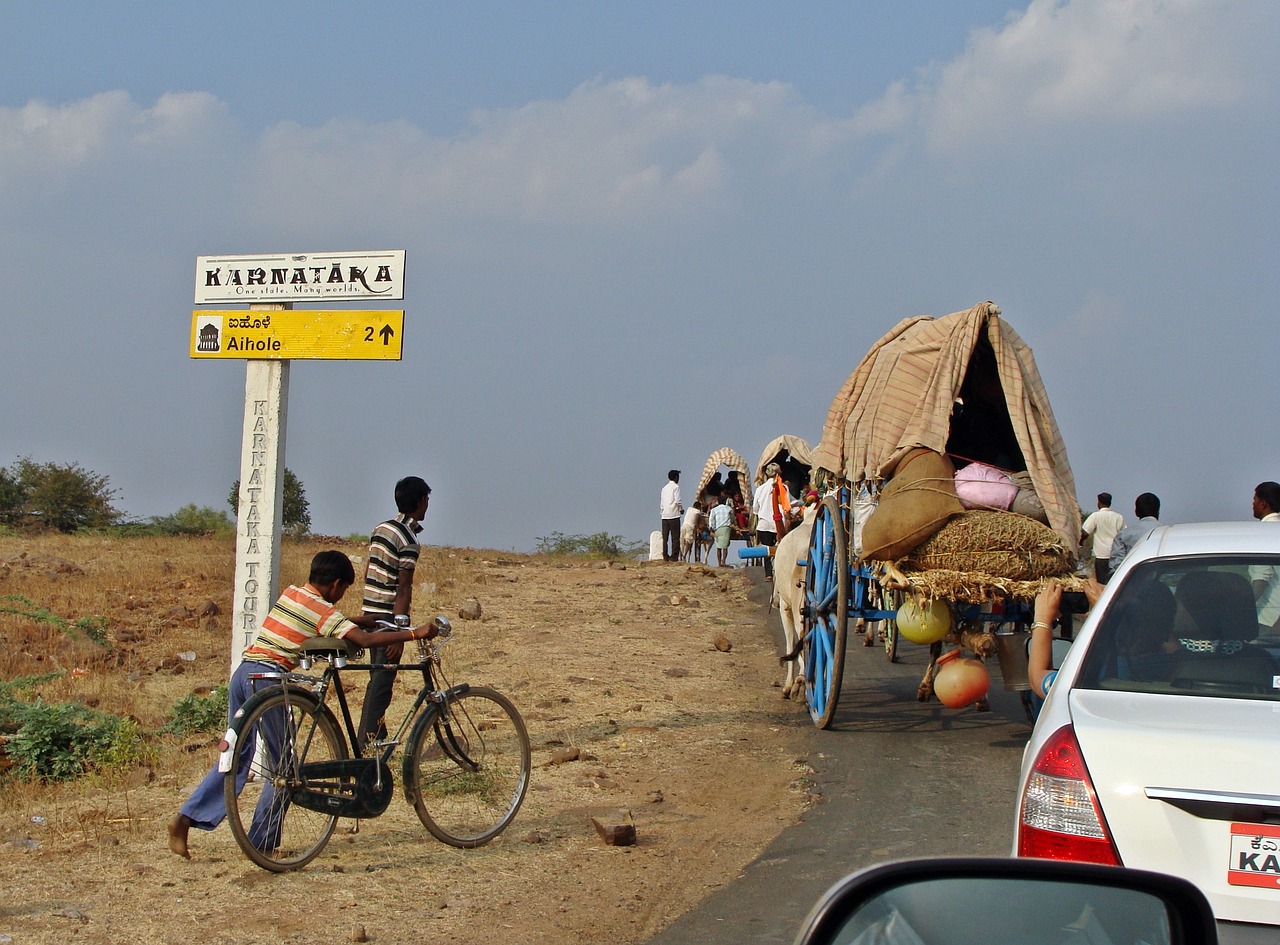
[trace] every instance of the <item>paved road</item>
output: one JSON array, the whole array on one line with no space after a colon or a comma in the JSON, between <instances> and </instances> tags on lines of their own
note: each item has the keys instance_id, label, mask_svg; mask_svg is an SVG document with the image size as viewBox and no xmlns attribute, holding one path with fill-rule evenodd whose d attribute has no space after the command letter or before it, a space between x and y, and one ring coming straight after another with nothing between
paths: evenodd
<instances>
[{"instance_id":1,"label":"paved road","mask_svg":"<svg viewBox=\"0 0 1280 945\"><path fill-rule=\"evenodd\" d=\"M809 909L829 886L852 870L885 860L928 855L1005 855L1011 846L1015 787L1022 751L1030 732L1017 694L1003 691L997 666L992 663L991 712L947 709L936 702L918 704L914 693L927 660L926 648L903 644L897 664L889 664L882 648L864 648L857 637L848 646L843 690L833 728L816 731L802 705L795 705L796 757L805 757L813 770L812 785L821 798L800 823L785 830L743 874L652 940L648 945L687 945L792 942ZM770 614L770 629L780 637L776 611ZM763 583L755 592L766 600Z\"/></svg>"}]
</instances>

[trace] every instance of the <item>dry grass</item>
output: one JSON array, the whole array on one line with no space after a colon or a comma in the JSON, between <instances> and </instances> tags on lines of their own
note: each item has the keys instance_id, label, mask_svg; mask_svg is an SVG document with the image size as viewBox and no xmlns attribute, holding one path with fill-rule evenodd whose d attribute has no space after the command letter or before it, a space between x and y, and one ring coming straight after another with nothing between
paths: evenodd
<instances>
[{"instance_id":1,"label":"dry grass","mask_svg":"<svg viewBox=\"0 0 1280 945\"><path fill-rule=\"evenodd\" d=\"M61 674L39 686L39 696L47 702L73 702L137 721L146 732L160 729L176 702L192 693L205 694L224 681L231 656L230 614L234 567L234 539L175 537L109 538L59 535L23 536L0 536L0 679ZM462 552L425 548L421 573L428 576L417 589L416 613L453 612L483 577ZM366 549L363 543L287 541L282 549L282 584L304 582L314 552L338 546L360 564ZM171 738L158 738L153 746L159 768L170 767L194 746ZM33 789L11 778L0 784L0 806ZM360 579L344 601L349 611L358 611L361 589ZM103 630L90 634L75 626L81 621ZM109 772L102 776L110 782L129 773Z\"/></svg>"},{"instance_id":2,"label":"dry grass","mask_svg":"<svg viewBox=\"0 0 1280 945\"><path fill-rule=\"evenodd\" d=\"M158 739L151 763L61 785L0 781L0 931L25 942L191 941L248 942L334 942L365 926L372 942L441 937L454 942L641 942L740 871L806 804L803 777L783 718L803 711L778 698L776 652L742 574L681 565L632 566L624 570L496 552L427 548L419 567L413 615L449 614L474 595L484 604L483 619L459 623L445 665L453 680L492 685L512 696L528 723L536 764L530 793L513 828L478 851L458 851L430 840L398 790L387 813L350 835L347 821L318 861L299 873L275 876L247 863L226 829L192 835L193 860L174 858L164 844L164 825L212 762L214 736ZM227 681L234 549L231 540L162 538L118 539L0 536L0 596L17 595L71 623L88 616L102 619L109 649L53 632L47 620L0 614L0 677L81 668L42 690L48 698L78 700L158 728L177 700ZM630 809L641 840L634 848L603 847L589 821L593 813ZM364 544L286 542L281 580L301 581L313 552L331 546L363 558ZM398 688L390 717L406 708L412 687L407 679ZM580 760L557 764L555 754L568 746L580 749ZM730 653L713 645L718 635L733 641ZM343 604L359 608L358 587ZM200 616L211 601L221 613Z\"/></svg>"}]
</instances>

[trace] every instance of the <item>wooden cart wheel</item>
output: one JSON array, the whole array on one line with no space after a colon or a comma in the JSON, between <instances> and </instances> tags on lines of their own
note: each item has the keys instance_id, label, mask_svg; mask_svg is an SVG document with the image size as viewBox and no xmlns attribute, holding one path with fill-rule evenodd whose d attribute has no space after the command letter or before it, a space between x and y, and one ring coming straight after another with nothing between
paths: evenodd
<instances>
[{"instance_id":1,"label":"wooden cart wheel","mask_svg":"<svg viewBox=\"0 0 1280 945\"><path fill-rule=\"evenodd\" d=\"M847 631L850 574L845 516L836 496L826 496L816 515L810 540L805 578L804 651L804 667L806 699L814 724L821 729L829 727L834 716L842 683Z\"/></svg>"}]
</instances>

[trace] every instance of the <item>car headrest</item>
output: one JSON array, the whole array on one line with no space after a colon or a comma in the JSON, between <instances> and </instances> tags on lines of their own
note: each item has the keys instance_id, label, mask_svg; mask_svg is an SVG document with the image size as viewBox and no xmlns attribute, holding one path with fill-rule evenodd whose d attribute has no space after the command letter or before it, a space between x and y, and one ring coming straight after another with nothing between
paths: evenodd
<instances>
[{"instance_id":1,"label":"car headrest","mask_svg":"<svg viewBox=\"0 0 1280 945\"><path fill-rule=\"evenodd\" d=\"M1213 571L1191 571L1179 582L1175 596L1179 608L1175 623L1175 632L1178 637L1212 641L1251 640L1258 636L1257 615L1253 592L1248 579L1240 573Z\"/></svg>"}]
</instances>

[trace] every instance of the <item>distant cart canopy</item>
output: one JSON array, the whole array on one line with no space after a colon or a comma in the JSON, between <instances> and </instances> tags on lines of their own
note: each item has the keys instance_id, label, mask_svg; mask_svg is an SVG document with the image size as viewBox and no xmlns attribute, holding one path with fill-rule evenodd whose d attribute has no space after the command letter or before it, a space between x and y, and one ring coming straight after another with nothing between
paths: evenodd
<instances>
[{"instance_id":1,"label":"distant cart canopy","mask_svg":"<svg viewBox=\"0 0 1280 945\"><path fill-rule=\"evenodd\" d=\"M749 468L740 453L728 447L723 447L713 452L706 461L696 492L696 498L702 498L709 485L719 483L722 489L732 480L736 481L741 495L749 507L751 500L751 484ZM716 479L716 474L720 473L720 479ZM722 465L727 472L721 472Z\"/></svg>"},{"instance_id":2,"label":"distant cart canopy","mask_svg":"<svg viewBox=\"0 0 1280 945\"><path fill-rule=\"evenodd\" d=\"M764 470L769 463L774 462L793 468L789 476L786 468L783 472L785 480L790 481L794 478L801 478L807 483L812 465L811 448L807 441L799 437L791 435L782 435L771 441L765 448L758 463L755 478L756 485L762 483L766 477Z\"/></svg>"},{"instance_id":3,"label":"distant cart canopy","mask_svg":"<svg viewBox=\"0 0 1280 945\"><path fill-rule=\"evenodd\" d=\"M1081 518L1067 454L1031 350L1003 318L994 302L984 302L969 310L941 317L919 316L904 319L874 345L845 382L830 406L821 441L811 454L813 468L850 482L878 488L908 451L920 447L1013 471L1027 471L1052 527L1074 552L1078 544Z\"/></svg>"}]
</instances>

